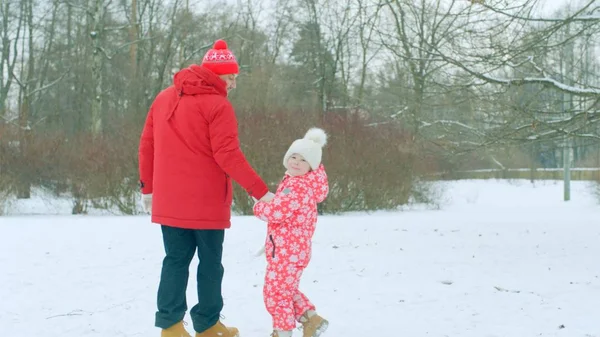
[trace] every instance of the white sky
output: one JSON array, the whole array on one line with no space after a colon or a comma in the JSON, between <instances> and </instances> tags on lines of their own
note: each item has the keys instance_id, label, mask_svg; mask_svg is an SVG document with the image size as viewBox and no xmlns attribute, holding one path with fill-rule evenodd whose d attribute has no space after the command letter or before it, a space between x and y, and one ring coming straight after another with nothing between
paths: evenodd
<instances>
[{"instance_id":1,"label":"white sky","mask_svg":"<svg viewBox=\"0 0 600 337\"><path fill-rule=\"evenodd\" d=\"M539 1L540 7L540 12L543 16L547 16L550 15L563 5L569 3L569 2L576 3L580 2L582 1L575 0L571 1L567 0L541 0Z\"/></svg>"}]
</instances>

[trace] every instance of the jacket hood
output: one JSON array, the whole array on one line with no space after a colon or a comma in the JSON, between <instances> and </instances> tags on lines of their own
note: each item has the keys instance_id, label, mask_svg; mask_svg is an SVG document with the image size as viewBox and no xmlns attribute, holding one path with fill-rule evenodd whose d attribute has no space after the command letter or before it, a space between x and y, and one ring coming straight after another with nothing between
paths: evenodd
<instances>
[{"instance_id":1,"label":"jacket hood","mask_svg":"<svg viewBox=\"0 0 600 337\"><path fill-rule=\"evenodd\" d=\"M314 197L316 198L316 202L319 203L323 202L327 196L329 191L328 178L324 167L321 163L317 169L309 173L314 176L312 180L311 186L313 187Z\"/></svg>"},{"instance_id":2,"label":"jacket hood","mask_svg":"<svg viewBox=\"0 0 600 337\"><path fill-rule=\"evenodd\" d=\"M328 178L324 167L321 163L318 168L302 176L292 177L288 176L288 177L297 181L298 183L305 184L312 192L311 198L313 198L316 203L320 203L324 201L328 194L329 191Z\"/></svg>"},{"instance_id":3,"label":"jacket hood","mask_svg":"<svg viewBox=\"0 0 600 337\"><path fill-rule=\"evenodd\" d=\"M189 67L181 70L175 74L173 83L179 96L188 95L213 94L224 96L227 97L227 92L226 83L217 75L211 71L201 66L196 65L192 65Z\"/></svg>"}]
</instances>

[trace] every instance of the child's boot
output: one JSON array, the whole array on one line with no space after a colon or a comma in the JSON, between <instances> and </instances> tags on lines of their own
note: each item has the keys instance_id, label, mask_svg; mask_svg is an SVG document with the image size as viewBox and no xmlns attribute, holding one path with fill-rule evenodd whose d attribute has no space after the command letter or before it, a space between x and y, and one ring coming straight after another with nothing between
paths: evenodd
<instances>
[{"instance_id":1,"label":"child's boot","mask_svg":"<svg viewBox=\"0 0 600 337\"><path fill-rule=\"evenodd\" d=\"M286 331L278 330L274 330L272 334L271 333L271 337L292 337L292 331Z\"/></svg>"},{"instance_id":2,"label":"child's boot","mask_svg":"<svg viewBox=\"0 0 600 337\"><path fill-rule=\"evenodd\" d=\"M191 336L186 330L184 326L183 321L181 321L166 329L162 329L161 333L161 337L191 337Z\"/></svg>"},{"instance_id":3,"label":"child's boot","mask_svg":"<svg viewBox=\"0 0 600 337\"><path fill-rule=\"evenodd\" d=\"M300 322L303 326L303 337L316 337L320 336L324 332L325 332L328 327L329 322L325 319L320 316L313 310L309 310L304 313L300 319Z\"/></svg>"},{"instance_id":4,"label":"child's boot","mask_svg":"<svg viewBox=\"0 0 600 337\"><path fill-rule=\"evenodd\" d=\"M237 328L233 327L226 327L222 322L218 321L215 325L205 331L201 333L196 333L196 337L239 337L239 332Z\"/></svg>"}]
</instances>

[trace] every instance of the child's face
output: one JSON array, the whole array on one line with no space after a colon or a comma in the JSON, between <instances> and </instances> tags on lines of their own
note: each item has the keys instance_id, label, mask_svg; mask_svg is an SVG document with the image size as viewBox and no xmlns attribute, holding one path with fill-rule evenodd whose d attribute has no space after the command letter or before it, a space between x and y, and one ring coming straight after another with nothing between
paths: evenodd
<instances>
[{"instance_id":1,"label":"child's face","mask_svg":"<svg viewBox=\"0 0 600 337\"><path fill-rule=\"evenodd\" d=\"M288 159L287 163L288 169L288 173L292 176L300 176L305 174L310 171L310 166L303 156L298 154L294 154Z\"/></svg>"}]
</instances>

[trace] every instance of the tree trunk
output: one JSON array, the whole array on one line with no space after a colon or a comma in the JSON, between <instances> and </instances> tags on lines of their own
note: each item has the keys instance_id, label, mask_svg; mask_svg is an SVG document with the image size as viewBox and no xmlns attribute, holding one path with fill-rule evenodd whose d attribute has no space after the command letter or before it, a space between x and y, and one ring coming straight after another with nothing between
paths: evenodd
<instances>
[{"instance_id":1,"label":"tree trunk","mask_svg":"<svg viewBox=\"0 0 600 337\"><path fill-rule=\"evenodd\" d=\"M131 0L131 20L129 32L129 39L131 44L129 50L130 59L131 65L131 77L132 83L136 83L132 81L134 81L136 77L137 71L137 43L134 42L138 39L137 7L137 0Z\"/></svg>"},{"instance_id":2,"label":"tree trunk","mask_svg":"<svg viewBox=\"0 0 600 337\"><path fill-rule=\"evenodd\" d=\"M91 21L89 35L91 40L92 56L91 68L93 88L93 95L91 105L91 115L92 119L90 124L92 134L96 137L102 134L103 129L102 98L103 76L102 78L103 53L101 41L103 34L103 27L102 22L104 9L102 0L90 0L93 6L89 6L89 13Z\"/></svg>"},{"instance_id":3,"label":"tree trunk","mask_svg":"<svg viewBox=\"0 0 600 337\"><path fill-rule=\"evenodd\" d=\"M22 159L21 164L20 176L17 193L17 197L23 199L29 199L31 194L31 180L33 179L32 168L28 165L29 151L29 146L31 138L30 116L31 102L31 89L33 86L33 81L35 68L35 64L33 24L33 1L31 0L24 4L27 22L28 36L28 64L26 80L21 85L21 100L19 114L19 152Z\"/></svg>"}]
</instances>

